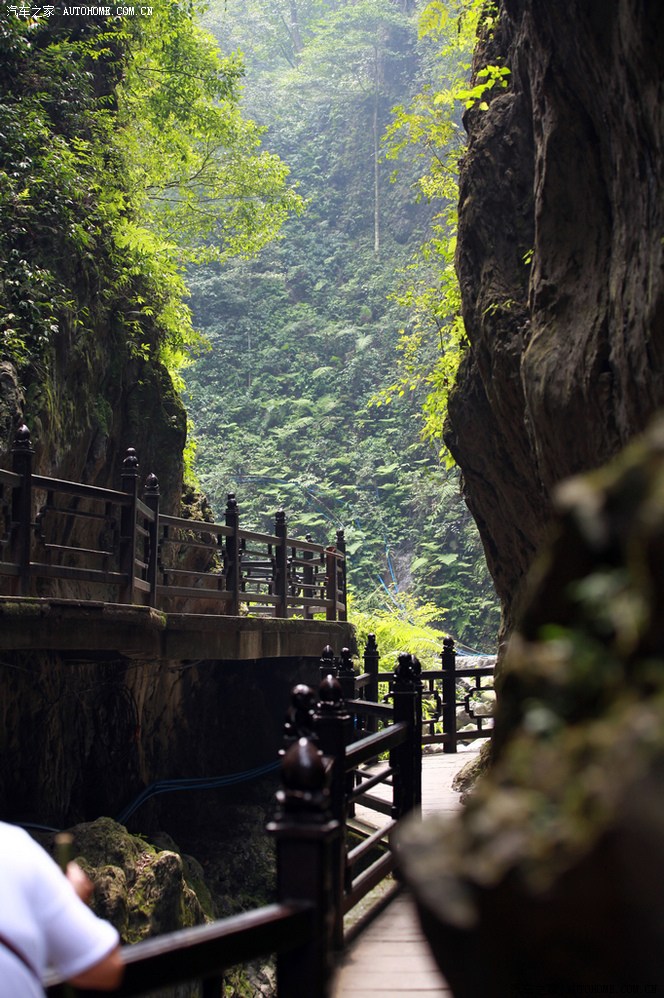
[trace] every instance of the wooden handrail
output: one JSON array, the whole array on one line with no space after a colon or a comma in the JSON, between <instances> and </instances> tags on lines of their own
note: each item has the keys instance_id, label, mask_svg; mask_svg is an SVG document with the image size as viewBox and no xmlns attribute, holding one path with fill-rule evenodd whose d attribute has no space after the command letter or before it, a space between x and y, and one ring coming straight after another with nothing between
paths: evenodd
<instances>
[{"instance_id":1,"label":"wooden handrail","mask_svg":"<svg viewBox=\"0 0 664 998\"><path fill-rule=\"evenodd\" d=\"M233 966L268 954L286 952L304 943L312 936L312 904L292 902L276 904L207 924L155 937L122 949L125 972L122 986L112 993L120 998L128 998L171 985L215 976ZM61 979L52 974L46 981L47 994L52 998L63 998L71 992ZM78 996L97 992L77 991Z\"/></svg>"},{"instance_id":2,"label":"wooden handrail","mask_svg":"<svg viewBox=\"0 0 664 998\"><path fill-rule=\"evenodd\" d=\"M387 839L402 813L418 805L415 783L406 776L417 756L421 735L417 725L419 685L412 673L393 676L394 708L387 708L397 719L385 729L347 745L344 740L349 718L336 679L325 676L316 712L306 718L307 731L312 723L321 742L339 746L338 755L323 757L314 741L299 734L298 725L306 719L297 710L286 725L287 745L282 764L282 789L277 795L277 810L267 829L276 840L278 903L208 924L153 938L122 949L126 973L117 998L128 998L187 981L206 980L218 988L217 980L229 967L276 952L278 998L326 998L332 966L331 954L338 942L335 927L340 925L343 943L343 917L394 869L394 856L387 850ZM336 795L334 788L352 787L345 776L367 758L389 748L392 760L385 772L393 774L394 816L352 850L346 850L343 828L349 798L347 794ZM63 998L68 992L63 982L53 976L46 981L48 998ZM380 854L354 878L350 871L377 849ZM299 696L308 688L299 686L293 693Z\"/></svg>"},{"instance_id":3,"label":"wooden handrail","mask_svg":"<svg viewBox=\"0 0 664 998\"><path fill-rule=\"evenodd\" d=\"M38 475L32 475L31 479L33 488L92 499L111 502L121 506L130 505L130 499L126 493L84 483L79 483Z\"/></svg>"},{"instance_id":4,"label":"wooden handrail","mask_svg":"<svg viewBox=\"0 0 664 998\"><path fill-rule=\"evenodd\" d=\"M374 758L378 755L405 742L410 732L409 725L405 722L396 722L378 732L369 735L351 744L346 751L345 764L347 771L354 769L365 762Z\"/></svg>"},{"instance_id":5,"label":"wooden handrail","mask_svg":"<svg viewBox=\"0 0 664 998\"><path fill-rule=\"evenodd\" d=\"M123 463L121 491L34 474L32 469L33 453L26 426L18 429L13 452L13 471L0 470L0 512L8 526L0 550L0 577L7 578L8 595L30 595L38 578L94 583L119 589L113 602L146 603L167 609L171 599L210 600L209 612L216 613L221 601L234 615L240 612L240 604L255 605L284 618L299 613L308 618L318 610L329 620L346 620L345 557L342 532L338 532L336 548L288 536L284 514L278 514L273 534L241 528L235 496L230 496L224 524L161 514L159 510L159 490L156 478L148 475L144 497L138 495L138 457L130 447ZM209 552L210 568L202 573L198 567L188 573L181 552ZM100 539L98 549L90 541L93 520L105 522L117 547L109 548L109 538ZM87 521L88 528L81 541L71 536L76 524ZM103 558L103 569L89 567L90 559ZM177 550L171 566L164 557L170 547ZM68 495L72 502L58 506L57 496ZM46 492L46 501L38 505L38 494ZM220 576L225 583L223 591L219 587Z\"/></svg>"}]
</instances>

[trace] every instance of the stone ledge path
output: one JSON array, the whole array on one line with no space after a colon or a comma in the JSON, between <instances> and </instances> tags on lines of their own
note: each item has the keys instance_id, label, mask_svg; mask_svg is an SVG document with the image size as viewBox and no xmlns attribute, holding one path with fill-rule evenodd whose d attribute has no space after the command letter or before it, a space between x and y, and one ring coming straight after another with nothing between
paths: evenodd
<instances>
[{"instance_id":1,"label":"stone ledge path","mask_svg":"<svg viewBox=\"0 0 664 998\"><path fill-rule=\"evenodd\" d=\"M439 971L421 930L413 902L406 891L401 891L341 956L331 988L331 998L397 998L427 996L441 998L452 998L452 992ZM435 813L453 813L460 806L459 795L451 786L456 773L477 754L476 747L453 754L426 754L423 758L422 789L422 817Z\"/></svg>"}]
</instances>

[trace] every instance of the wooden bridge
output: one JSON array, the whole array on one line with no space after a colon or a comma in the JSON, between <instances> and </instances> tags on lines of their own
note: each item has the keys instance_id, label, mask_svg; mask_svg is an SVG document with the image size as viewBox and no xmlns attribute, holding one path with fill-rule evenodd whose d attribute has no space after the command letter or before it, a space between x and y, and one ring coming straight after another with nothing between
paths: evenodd
<instances>
[{"instance_id":1,"label":"wooden bridge","mask_svg":"<svg viewBox=\"0 0 664 998\"><path fill-rule=\"evenodd\" d=\"M278 998L341 998L345 995L388 994L376 963L397 934L412 974L411 957L428 964L418 972L423 992L445 994L445 986L428 959L409 904L401 899L384 905L399 887L389 879L395 870L395 856L390 846L390 836L402 818L433 806L456 806L451 794L441 790L449 780L459 742L489 734L485 716L471 731L445 730L443 716L466 706L466 691L457 692L454 644L447 638L441 670L422 672L417 658L404 652L393 675L377 672L378 652L374 639L365 648L365 672L357 677L346 648L337 660L329 647L321 656L321 682L318 694L305 685L295 686L285 726L282 754L282 785L268 832L275 838L277 858L277 901L272 905L213 923L151 939L124 949L126 975L118 994L131 997L184 981L202 980L204 998L223 994L223 971L233 965L272 953L276 954ZM422 770L422 738L442 743L444 751ZM367 925L368 966L355 948L344 950L351 940L362 940ZM48 995L65 995L65 986L51 980ZM480 681L490 680L492 668L484 665L476 670ZM372 700L358 698L377 688L379 694ZM390 884L376 902L374 889ZM359 967L363 965L369 978L362 984ZM381 909L387 912L375 922L372 917ZM431 705L440 712L427 717ZM433 783L431 796L422 797Z\"/></svg>"},{"instance_id":2,"label":"wooden bridge","mask_svg":"<svg viewBox=\"0 0 664 998\"><path fill-rule=\"evenodd\" d=\"M290 537L282 510L276 516L273 534L242 528L235 496L229 496L223 524L162 514L157 477L149 474L140 497L138 459L132 448L126 452L119 491L34 474L30 432L22 426L16 435L11 469L0 471L0 649L114 649L139 658L302 656L311 661L311 642L326 639L319 692L296 686L286 723L281 788L268 830L276 841L278 897L274 904L239 916L149 940L124 949L126 976L118 995L138 995L184 981L202 980L204 998L220 995L224 969L257 957L276 953L279 998L326 998L331 992L334 970L346 948L384 903L384 884L393 893L395 862L389 839L402 818L423 808L422 744L441 743L440 759L455 759L458 744L491 735L485 699L492 682L492 666L475 667L457 662L452 639L445 639L440 669L422 670L416 658L404 652L393 675L379 671L379 652L371 637L364 652L364 672L356 676L351 655L352 629L346 620L346 564L343 531L329 547ZM341 996L356 951L350 949L333 986ZM53 981L51 994L71 994L71 989ZM459 711L469 726L457 731ZM412 943L412 912L406 938ZM343 649L336 658L330 644Z\"/></svg>"},{"instance_id":3,"label":"wooden bridge","mask_svg":"<svg viewBox=\"0 0 664 998\"><path fill-rule=\"evenodd\" d=\"M238 505L234 495L229 495L223 524L162 514L158 478L150 473L139 496L139 464L135 450L128 448L123 464L120 491L33 474L33 451L27 426L19 427L14 443L11 470L0 469L0 582L5 596L63 597L133 606L143 605L165 611L257 616L310 619L323 613L328 621L346 621L346 562L343 530L337 531L335 543L327 546L289 536L284 510L276 512L273 534L244 529L240 524Z\"/></svg>"},{"instance_id":4,"label":"wooden bridge","mask_svg":"<svg viewBox=\"0 0 664 998\"><path fill-rule=\"evenodd\" d=\"M414 902L406 890L397 888L396 892L390 895L389 902L364 929L351 940L337 962L331 984L331 998L412 998L413 994L427 998L451 998L452 993L435 962L420 926ZM454 778L463 767L476 757L478 742L471 742L459 756L440 753L422 755L422 817L438 814L452 815L460 806L460 795L453 787Z\"/></svg>"}]
</instances>

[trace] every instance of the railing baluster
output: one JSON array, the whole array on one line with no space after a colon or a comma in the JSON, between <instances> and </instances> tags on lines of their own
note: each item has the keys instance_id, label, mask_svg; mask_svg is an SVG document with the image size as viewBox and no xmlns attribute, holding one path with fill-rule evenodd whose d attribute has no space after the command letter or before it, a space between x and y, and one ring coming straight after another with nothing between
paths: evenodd
<instances>
[{"instance_id":1,"label":"railing baluster","mask_svg":"<svg viewBox=\"0 0 664 998\"><path fill-rule=\"evenodd\" d=\"M121 601L130 604L135 603L135 570L137 539L136 525L137 515L136 503L138 496L139 461L134 448L128 448L123 463L121 481L121 491L127 494L130 498L130 502L122 507L121 514L121 570L126 578L121 595Z\"/></svg>"},{"instance_id":2,"label":"railing baluster","mask_svg":"<svg viewBox=\"0 0 664 998\"><path fill-rule=\"evenodd\" d=\"M456 712L456 655L453 637L449 637L443 638L443 649L441 656L443 673L442 678L443 708L442 706L443 732L446 736L443 753L457 753Z\"/></svg>"},{"instance_id":3,"label":"railing baluster","mask_svg":"<svg viewBox=\"0 0 664 998\"><path fill-rule=\"evenodd\" d=\"M326 620L333 621L337 619L337 567L336 550L332 545L326 549L326 576L327 580L326 591L326 597L328 604L326 615Z\"/></svg>"},{"instance_id":4,"label":"railing baluster","mask_svg":"<svg viewBox=\"0 0 664 998\"><path fill-rule=\"evenodd\" d=\"M158 548L160 492L158 479L153 473L147 476L144 492L144 502L153 514L153 520L148 523L148 536L147 540L148 550L146 559L147 565L147 581L150 587L148 602L149 606L156 607L157 603Z\"/></svg>"},{"instance_id":5,"label":"railing baluster","mask_svg":"<svg viewBox=\"0 0 664 998\"><path fill-rule=\"evenodd\" d=\"M314 717L315 728L319 746L325 756L332 760L330 787L330 803L332 815L340 823L340 832L337 845L337 855L332 871L334 899L333 932L333 944L336 949L343 948L343 901L345 886L346 825L348 798L354 786L353 773L346 774L345 759L346 747L352 739L353 721L344 702L342 687L338 679L328 674L321 682L319 693L320 699Z\"/></svg>"},{"instance_id":6,"label":"railing baluster","mask_svg":"<svg viewBox=\"0 0 664 998\"><path fill-rule=\"evenodd\" d=\"M302 579L303 584L302 591L304 598L311 598L315 595L313 590L315 575L313 566L314 552L310 550L303 551L303 560L312 563L307 565L303 568ZM312 619L313 615L313 609L309 606L305 604L304 611L304 615L305 619ZM313 539L310 533L306 533L305 540L310 544Z\"/></svg>"},{"instance_id":7,"label":"railing baluster","mask_svg":"<svg viewBox=\"0 0 664 998\"><path fill-rule=\"evenodd\" d=\"M345 533L342 528L337 531L337 549L343 557L338 564L338 575L340 583L338 587L342 608L338 613L338 619L342 621L347 621L347 575L346 552Z\"/></svg>"},{"instance_id":8,"label":"railing baluster","mask_svg":"<svg viewBox=\"0 0 664 998\"><path fill-rule=\"evenodd\" d=\"M231 593L230 610L231 615L237 616L239 611L241 580L240 567L239 509L235 495L231 493L227 495L227 501L225 513L225 525L231 529L231 533L226 536L225 552L226 558L226 588Z\"/></svg>"},{"instance_id":9,"label":"railing baluster","mask_svg":"<svg viewBox=\"0 0 664 998\"><path fill-rule=\"evenodd\" d=\"M314 921L312 936L307 942L277 956L277 985L279 998L325 998L331 970L331 923L329 915L334 906L330 872L338 852L340 825L330 814L325 769L321 755L313 742L305 738L301 738L287 750L282 763L282 789L277 795L278 811L266 830L276 839L278 897L281 902L312 902L315 907L312 917Z\"/></svg>"},{"instance_id":10,"label":"railing baluster","mask_svg":"<svg viewBox=\"0 0 664 998\"><path fill-rule=\"evenodd\" d=\"M406 741L390 752L390 762L395 771L395 799L392 814L393 819L398 819L421 805L421 686L413 656L407 653L401 653L394 675L392 694L394 705L394 723L405 722L409 727L409 735Z\"/></svg>"},{"instance_id":11,"label":"railing baluster","mask_svg":"<svg viewBox=\"0 0 664 998\"><path fill-rule=\"evenodd\" d=\"M28 595L30 590L30 573L32 530L32 478L34 451L31 445L30 433L26 425L22 424L17 430L12 450L12 470L23 478L19 490L14 490L12 502L12 519L13 533L12 542L13 560L17 562L19 567L19 574L16 587L19 591L12 595Z\"/></svg>"},{"instance_id":12,"label":"railing baluster","mask_svg":"<svg viewBox=\"0 0 664 998\"><path fill-rule=\"evenodd\" d=\"M378 702L379 689L378 682L379 662L380 656L377 644L376 636L373 632L367 635L364 653L364 670L371 678L365 689L365 694L364 698L370 701ZM366 727L368 732L373 732L377 730L378 724L377 718L373 717L368 717Z\"/></svg>"},{"instance_id":13,"label":"railing baluster","mask_svg":"<svg viewBox=\"0 0 664 998\"><path fill-rule=\"evenodd\" d=\"M275 534L279 539L276 552L276 570L274 583L275 587L275 594L278 598L279 602L275 604L275 616L284 618L288 618L288 559L287 536L287 524L285 511L281 508L275 515Z\"/></svg>"}]
</instances>

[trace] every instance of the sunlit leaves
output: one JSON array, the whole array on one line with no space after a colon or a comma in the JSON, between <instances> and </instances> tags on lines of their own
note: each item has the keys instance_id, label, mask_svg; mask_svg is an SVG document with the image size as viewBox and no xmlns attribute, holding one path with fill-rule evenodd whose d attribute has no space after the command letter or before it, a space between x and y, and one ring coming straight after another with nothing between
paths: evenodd
<instances>
[{"instance_id":1,"label":"sunlit leaves","mask_svg":"<svg viewBox=\"0 0 664 998\"><path fill-rule=\"evenodd\" d=\"M388 155L397 160L406 152L417 157L424 165L418 181L420 195L437 206L430 233L405 273L401 288L394 297L409 311L409 321L400 335L398 376L375 396L375 404L389 404L391 400L424 385L428 394L423 409L423 436L437 443L445 460L451 463L451 457L444 447L442 436L448 400L467 341L460 313L461 301L454 263L456 247L458 184L458 161L464 145L455 110L460 100L475 102L465 81L470 57L484 6L479 0L462 0L443 6L439 0L431 0L420 14L420 34L435 47L436 55L431 63L432 78L408 105L395 108L393 121L387 133ZM495 85L503 86L509 70L487 66L478 91L480 98Z\"/></svg>"},{"instance_id":2,"label":"sunlit leaves","mask_svg":"<svg viewBox=\"0 0 664 998\"><path fill-rule=\"evenodd\" d=\"M260 148L264 130L242 115L239 105L244 68L239 56L221 56L214 39L180 10L177 4L170 3L154 10L150 33L146 33L127 68L120 92L119 118L125 124L117 138L125 154L131 188L154 229L175 240L181 257L191 260L222 259L232 255L252 255L276 236L289 213L302 210L302 200L288 181L289 169L278 157Z\"/></svg>"}]
</instances>

